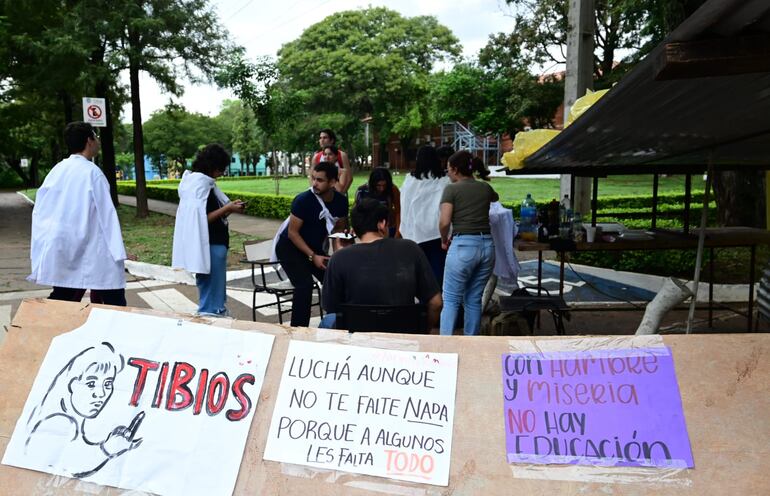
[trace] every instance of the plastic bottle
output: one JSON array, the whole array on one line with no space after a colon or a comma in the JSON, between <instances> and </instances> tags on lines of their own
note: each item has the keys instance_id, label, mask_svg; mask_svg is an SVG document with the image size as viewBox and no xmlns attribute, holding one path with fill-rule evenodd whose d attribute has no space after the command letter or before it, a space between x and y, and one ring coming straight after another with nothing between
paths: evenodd
<instances>
[{"instance_id":1,"label":"plastic bottle","mask_svg":"<svg viewBox=\"0 0 770 496\"><path fill-rule=\"evenodd\" d=\"M521 205L521 216L519 232L522 240L531 241L537 240L538 231L537 228L537 207L535 201L529 192L526 198Z\"/></svg>"},{"instance_id":2,"label":"plastic bottle","mask_svg":"<svg viewBox=\"0 0 770 496\"><path fill-rule=\"evenodd\" d=\"M560 203L560 224L564 225L571 223L572 212L570 200L569 195L565 193L564 197Z\"/></svg>"},{"instance_id":3,"label":"plastic bottle","mask_svg":"<svg viewBox=\"0 0 770 496\"><path fill-rule=\"evenodd\" d=\"M580 213L576 212L573 214L572 231L572 237L575 242L583 242L585 239L585 231L583 226L582 217Z\"/></svg>"}]
</instances>

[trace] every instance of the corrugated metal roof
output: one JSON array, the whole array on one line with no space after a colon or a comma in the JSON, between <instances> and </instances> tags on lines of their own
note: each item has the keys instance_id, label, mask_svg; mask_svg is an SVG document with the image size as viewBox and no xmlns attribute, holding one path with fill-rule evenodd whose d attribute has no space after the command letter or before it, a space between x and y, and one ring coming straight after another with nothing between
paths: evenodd
<instances>
[{"instance_id":1,"label":"corrugated metal roof","mask_svg":"<svg viewBox=\"0 0 770 496\"><path fill-rule=\"evenodd\" d=\"M704 170L711 156L717 168L763 167L770 168L770 72L763 72L714 77L703 77L655 81L666 43L770 34L770 0L711 0L684 22L662 43L601 99L569 127L525 161L526 168L515 173L563 172L581 175L656 172L682 172Z\"/></svg>"}]
</instances>

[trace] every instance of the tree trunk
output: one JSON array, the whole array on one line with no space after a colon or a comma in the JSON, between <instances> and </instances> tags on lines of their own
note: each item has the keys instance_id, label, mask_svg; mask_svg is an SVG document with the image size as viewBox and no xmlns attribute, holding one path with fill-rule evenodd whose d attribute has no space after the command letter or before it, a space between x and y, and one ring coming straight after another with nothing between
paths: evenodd
<instances>
[{"instance_id":1,"label":"tree trunk","mask_svg":"<svg viewBox=\"0 0 770 496\"><path fill-rule=\"evenodd\" d=\"M73 104L72 100L71 95L65 92L61 92L60 95L63 105L64 114L65 126L71 122L73 122Z\"/></svg>"},{"instance_id":2,"label":"tree trunk","mask_svg":"<svg viewBox=\"0 0 770 496\"><path fill-rule=\"evenodd\" d=\"M138 63L132 56L129 61L129 68L132 114L134 153L134 157L136 189L136 216L139 218L146 218L149 214L147 199L145 170L144 165L143 131L142 127L140 95L139 90L139 70ZM135 47L138 40L132 39L131 46ZM136 38L136 34L131 33L130 38Z\"/></svg>"},{"instance_id":3,"label":"tree trunk","mask_svg":"<svg viewBox=\"0 0 770 496\"><path fill-rule=\"evenodd\" d=\"M276 150L272 146L271 142L270 146L272 157L272 170L274 178L275 186L275 194L277 197L280 193L279 180L277 160L276 154Z\"/></svg>"},{"instance_id":4,"label":"tree trunk","mask_svg":"<svg viewBox=\"0 0 770 496\"><path fill-rule=\"evenodd\" d=\"M106 81L102 80L96 84L96 96L105 99L106 127L102 128L100 136L102 156L102 162L101 166L110 186L110 192L113 203L116 208L118 207L118 197L116 179L116 172L115 153L113 123L110 100L108 96L108 86Z\"/></svg>"},{"instance_id":5,"label":"tree trunk","mask_svg":"<svg viewBox=\"0 0 770 496\"><path fill-rule=\"evenodd\" d=\"M60 159L62 154L61 150L61 146L60 139L52 139L50 144L51 156L52 161L55 165Z\"/></svg>"},{"instance_id":6,"label":"tree trunk","mask_svg":"<svg viewBox=\"0 0 770 496\"><path fill-rule=\"evenodd\" d=\"M29 174L30 184L32 188L36 188L40 184L39 179L39 162L40 158L39 155L34 155L30 160L30 165Z\"/></svg>"},{"instance_id":7,"label":"tree trunk","mask_svg":"<svg viewBox=\"0 0 770 496\"><path fill-rule=\"evenodd\" d=\"M23 170L21 166L21 158L9 158L7 161L8 165L21 177L24 183L28 187L34 187L31 182L29 177Z\"/></svg>"},{"instance_id":8,"label":"tree trunk","mask_svg":"<svg viewBox=\"0 0 770 496\"><path fill-rule=\"evenodd\" d=\"M718 223L723 226L744 226L762 228L766 227L765 212L765 171L755 171L743 170L741 171L719 171L714 174L714 192L717 205Z\"/></svg>"}]
</instances>

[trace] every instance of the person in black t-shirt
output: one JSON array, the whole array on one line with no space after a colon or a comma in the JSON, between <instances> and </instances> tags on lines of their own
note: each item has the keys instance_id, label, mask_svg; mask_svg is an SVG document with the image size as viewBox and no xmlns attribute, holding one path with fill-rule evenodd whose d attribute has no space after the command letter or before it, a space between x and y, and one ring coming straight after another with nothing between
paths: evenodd
<instances>
[{"instance_id":1,"label":"person in black t-shirt","mask_svg":"<svg viewBox=\"0 0 770 496\"><path fill-rule=\"evenodd\" d=\"M351 224L360 242L333 254L329 262L325 276L322 295L323 307L328 314L322 322L321 327L334 328L335 316L341 304L387 305L407 305L415 303L415 298L427 305L429 329L437 329L442 305L440 289L426 256L414 241L388 237L388 208L373 198L365 198L356 204L351 213Z\"/></svg>"},{"instance_id":2,"label":"person in black t-shirt","mask_svg":"<svg viewBox=\"0 0 770 496\"><path fill-rule=\"evenodd\" d=\"M337 166L327 162L322 162L314 167L312 174L313 185L311 189L296 196L292 202L290 219L287 226L279 236L275 251L278 259L295 289L293 296L291 326L305 326L309 324L313 285L313 277L322 282L328 259L323 250L324 239L333 231L342 231L347 224L348 204L345 196L336 191L334 187L337 181Z\"/></svg>"}]
</instances>

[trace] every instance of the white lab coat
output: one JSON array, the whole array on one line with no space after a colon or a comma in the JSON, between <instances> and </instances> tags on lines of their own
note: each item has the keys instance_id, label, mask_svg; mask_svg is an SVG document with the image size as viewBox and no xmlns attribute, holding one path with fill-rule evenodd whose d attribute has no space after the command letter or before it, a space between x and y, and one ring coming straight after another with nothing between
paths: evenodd
<instances>
[{"instance_id":1,"label":"white lab coat","mask_svg":"<svg viewBox=\"0 0 770 496\"><path fill-rule=\"evenodd\" d=\"M418 179L408 173L400 189L401 215L400 231L403 238L411 240L417 243L421 243L440 238L439 226L440 208L440 201L444 188L450 183L450 179L446 176L442 178Z\"/></svg>"},{"instance_id":2,"label":"white lab coat","mask_svg":"<svg viewBox=\"0 0 770 496\"><path fill-rule=\"evenodd\" d=\"M213 189L220 203L224 205L229 202L229 198L216 187L214 178L198 172L185 171L178 187L178 192L180 200L176 214L172 253L172 267L177 268L182 268L197 274L210 274L210 253L208 223L206 209L206 205L209 194Z\"/></svg>"},{"instance_id":3,"label":"white lab coat","mask_svg":"<svg viewBox=\"0 0 770 496\"><path fill-rule=\"evenodd\" d=\"M104 290L125 288L124 262L126 254L117 213L112 203L108 182L102 171L92 162L81 155L74 154L56 165L47 176L37 193L32 219L31 251L31 273L26 279L37 284L71 288Z\"/></svg>"},{"instance_id":4,"label":"white lab coat","mask_svg":"<svg viewBox=\"0 0 770 496\"><path fill-rule=\"evenodd\" d=\"M513 241L517 232L517 228L513 218L512 210L504 208L500 202L491 202L489 212L491 231L495 247L495 262L493 274L501 279L512 282L516 282L520 268L520 265L515 254L513 247Z\"/></svg>"}]
</instances>

